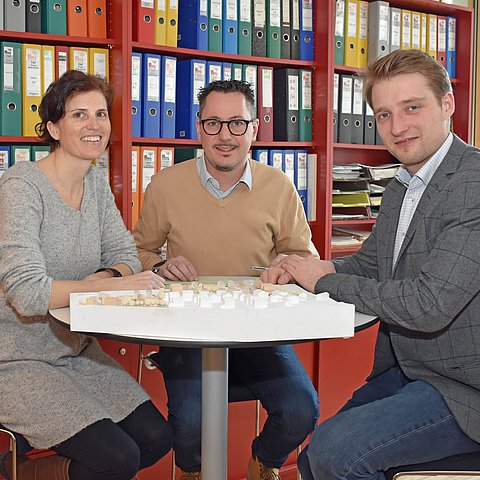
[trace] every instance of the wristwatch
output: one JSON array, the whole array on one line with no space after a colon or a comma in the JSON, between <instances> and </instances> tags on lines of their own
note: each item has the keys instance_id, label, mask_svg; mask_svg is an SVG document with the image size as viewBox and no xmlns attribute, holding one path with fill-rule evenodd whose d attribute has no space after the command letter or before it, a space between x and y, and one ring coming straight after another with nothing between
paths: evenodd
<instances>
[{"instance_id":1,"label":"wristwatch","mask_svg":"<svg viewBox=\"0 0 480 480\"><path fill-rule=\"evenodd\" d=\"M121 277L123 276L121 272L120 271L116 269L111 267L106 267L108 268L102 268L98 269L95 273L98 273L104 271L108 271L112 273L113 277Z\"/></svg>"},{"instance_id":2,"label":"wristwatch","mask_svg":"<svg viewBox=\"0 0 480 480\"><path fill-rule=\"evenodd\" d=\"M166 260L164 260L162 261L157 263L152 267L151 271L156 274L158 274L160 267L166 263Z\"/></svg>"}]
</instances>

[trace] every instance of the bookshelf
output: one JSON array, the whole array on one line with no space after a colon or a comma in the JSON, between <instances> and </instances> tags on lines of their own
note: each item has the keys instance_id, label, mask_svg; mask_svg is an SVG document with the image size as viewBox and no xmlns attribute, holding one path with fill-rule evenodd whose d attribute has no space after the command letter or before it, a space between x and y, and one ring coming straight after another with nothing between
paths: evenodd
<instances>
[{"instance_id":1,"label":"bookshelf","mask_svg":"<svg viewBox=\"0 0 480 480\"><path fill-rule=\"evenodd\" d=\"M317 199L317 220L311 225L315 243L322 257L328 259L355 251L332 250L331 241L331 232L334 225L339 226L343 221L331 221L332 209L331 205L332 191L332 168L334 164L351 163L359 163L375 165L392 162L392 157L383 146L333 143L332 113L333 109L333 73L354 74L358 69L341 65L334 65L334 40L335 0L325 1L325 9L322 16L314 15L315 43L324 47L315 51L313 93L313 150L318 154ZM389 2L390 6L446 16L455 16L457 20L457 65L456 78L452 79L457 108L453 118L454 132L467 142L471 141L472 117L472 82L474 15L473 9L429 0L412 1L408 0L396 0ZM368 224L371 220L350 221L352 228Z\"/></svg>"},{"instance_id":2,"label":"bookshelf","mask_svg":"<svg viewBox=\"0 0 480 480\"><path fill-rule=\"evenodd\" d=\"M184 59L198 58L284 68L311 69L313 73L312 90L312 142L255 142L253 147L296 149L302 148L317 154L317 175L316 220L310 223L314 242L323 259L354 253L355 248L331 248L332 227L371 229L375 220L332 220L332 169L334 164L355 163L378 165L391 162L392 158L383 146L342 144L333 142L333 73L353 74L357 69L334 64L334 42L335 0L315 0L313 21L315 36L314 61L308 61L237 55L150 44L133 40L134 1L107 0L107 39L75 37L24 32L0 31L0 41L54 45L101 47L110 49L110 80L116 89L112 115L112 144L110 150L110 178L112 190L127 227L132 227L131 158L133 145L187 147L199 147L197 140L132 137L131 111L132 102L131 81L131 52L147 52ZM297 352L319 390L322 418L329 416L344 402L353 389L362 383L370 368L376 330L372 328L353 339L318 342L296 346ZM391 0L390 6L443 15L455 16L457 20L457 75L453 80L457 109L453 118L454 130L465 141L471 141L472 117L472 70L474 50L474 9L431 0ZM242 478L249 455L250 442L253 437L254 405L234 405L230 418L231 430L237 433L229 439L236 451L230 454L229 462L231 466L229 478ZM121 345L109 342L103 346L136 377L139 346ZM161 374L143 369L143 384L162 411L166 412L166 399ZM166 461L162 460L160 464L139 475L141 479L168 478ZM0 144L36 144L36 137L12 137L0 136ZM293 478L295 456L287 461L283 474L287 478Z\"/></svg>"}]
</instances>

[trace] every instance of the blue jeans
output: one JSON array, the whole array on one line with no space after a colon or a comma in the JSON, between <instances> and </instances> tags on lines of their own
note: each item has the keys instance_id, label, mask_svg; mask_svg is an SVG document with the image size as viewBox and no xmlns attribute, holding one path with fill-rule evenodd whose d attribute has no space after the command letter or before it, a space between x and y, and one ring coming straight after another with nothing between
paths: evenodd
<instances>
[{"instance_id":1,"label":"blue jeans","mask_svg":"<svg viewBox=\"0 0 480 480\"><path fill-rule=\"evenodd\" d=\"M318 416L318 395L294 350L290 345L229 350L229 374L240 382L246 385L261 402L268 414L268 418L260 435L254 439L252 446L252 454L258 457L266 466L280 467L289 455L307 436L314 429ZM176 462L181 469L188 472L200 471L201 464L201 349L167 348L162 347L157 357L163 374L168 395L168 404L169 412L168 421L174 432L174 446Z\"/></svg>"},{"instance_id":2,"label":"blue jeans","mask_svg":"<svg viewBox=\"0 0 480 480\"><path fill-rule=\"evenodd\" d=\"M351 400L334 416L318 425L313 434L307 449L303 451L298 461L299 468L304 480L356 479L383 480L385 471L392 467L427 462L458 454L480 451L480 445L468 437L460 428L439 392L428 383L420 380L410 382L398 368L391 368L355 391Z\"/></svg>"}]
</instances>

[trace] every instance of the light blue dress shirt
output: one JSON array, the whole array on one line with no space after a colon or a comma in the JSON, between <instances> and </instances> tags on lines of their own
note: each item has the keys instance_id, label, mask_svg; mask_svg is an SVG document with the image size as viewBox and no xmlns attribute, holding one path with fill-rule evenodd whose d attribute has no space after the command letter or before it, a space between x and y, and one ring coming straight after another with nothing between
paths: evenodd
<instances>
[{"instance_id":1,"label":"light blue dress shirt","mask_svg":"<svg viewBox=\"0 0 480 480\"><path fill-rule=\"evenodd\" d=\"M227 197L240 183L244 183L251 191L252 185L252 176L250 162L247 160L245 169L242 176L237 183L224 192L220 187L218 182L207 170L204 157L202 154L197 160L197 170L202 184L208 192L218 199L223 199Z\"/></svg>"}]
</instances>

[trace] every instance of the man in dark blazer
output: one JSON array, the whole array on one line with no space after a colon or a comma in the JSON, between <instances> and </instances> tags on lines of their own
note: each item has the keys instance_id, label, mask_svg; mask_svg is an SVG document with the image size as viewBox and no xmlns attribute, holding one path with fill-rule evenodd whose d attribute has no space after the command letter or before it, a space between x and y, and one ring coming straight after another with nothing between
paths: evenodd
<instances>
[{"instance_id":1,"label":"man in dark blazer","mask_svg":"<svg viewBox=\"0 0 480 480\"><path fill-rule=\"evenodd\" d=\"M378 316L380 324L376 345L373 370L364 386L360 387L338 414L318 425L308 447L299 460L299 467L304 479L384 479L384 471L396 466L427 462L459 454L480 451L480 283L480 150L466 144L450 131L450 122L455 106L450 80L440 63L418 50L394 51L372 64L365 73L365 97L374 111L378 130L386 147L401 164L397 177L386 187L375 229L356 254L330 262L293 256L278 259L277 266L262 275L263 281L284 282L283 274L288 273L301 285L313 292L327 292L336 300L354 304L358 311Z\"/></svg>"}]
</instances>

